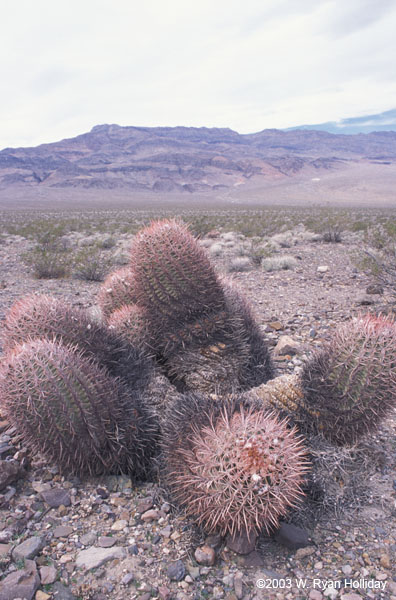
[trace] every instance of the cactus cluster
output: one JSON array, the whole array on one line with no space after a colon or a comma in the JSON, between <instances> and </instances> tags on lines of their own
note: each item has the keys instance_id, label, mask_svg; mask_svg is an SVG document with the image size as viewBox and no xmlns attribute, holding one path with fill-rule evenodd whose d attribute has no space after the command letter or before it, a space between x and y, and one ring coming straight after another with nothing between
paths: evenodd
<instances>
[{"instance_id":1,"label":"cactus cluster","mask_svg":"<svg viewBox=\"0 0 396 600\"><path fill-rule=\"evenodd\" d=\"M147 320L147 345L154 350L166 373L182 389L209 392L228 393L267 381L273 374L268 349L247 305L229 285L218 277L207 255L190 233L185 225L177 221L164 221L153 224L139 233L132 244L130 269L133 276L136 303L142 310Z\"/></svg>"},{"instance_id":2,"label":"cactus cluster","mask_svg":"<svg viewBox=\"0 0 396 600\"><path fill-rule=\"evenodd\" d=\"M159 221L142 230L133 241L129 266L110 275L101 288L98 301L104 320L98 321L60 299L32 294L14 304L5 319L3 337L5 355L0 366L0 401L8 417L26 443L66 473L93 474L127 472L137 479L149 475L161 441L160 471L173 499L206 530L234 534L243 531L272 530L288 510L300 502L308 471L308 453L314 464L310 481L325 488L325 476L317 477L325 456L348 448L368 436L396 404L396 325L389 317L360 317L337 328L330 340L304 365L301 374L275 378L268 348L250 307L237 286L218 276L205 252L181 222Z\"/></svg>"}]
</instances>

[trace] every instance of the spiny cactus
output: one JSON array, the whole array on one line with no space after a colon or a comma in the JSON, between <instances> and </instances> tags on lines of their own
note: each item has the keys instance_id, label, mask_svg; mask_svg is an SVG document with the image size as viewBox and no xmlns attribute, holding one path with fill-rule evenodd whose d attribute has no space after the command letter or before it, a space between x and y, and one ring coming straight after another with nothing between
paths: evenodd
<instances>
[{"instance_id":1,"label":"spiny cactus","mask_svg":"<svg viewBox=\"0 0 396 600\"><path fill-rule=\"evenodd\" d=\"M242 389L249 389L264 383L270 380L274 377L274 370L267 344L260 328L255 319L252 308L235 283L229 280L224 278L222 283L226 299L226 304L228 312L235 318L239 318L248 349L248 359L239 377L239 382Z\"/></svg>"},{"instance_id":2,"label":"spiny cactus","mask_svg":"<svg viewBox=\"0 0 396 600\"><path fill-rule=\"evenodd\" d=\"M180 222L165 220L154 223L137 234L132 244L131 253L131 271L134 281L137 304L146 310L154 331L158 331L161 341L169 333L180 327L180 323L188 323L205 314L211 314L224 309L225 303L222 287L206 254L189 232L186 226Z\"/></svg>"},{"instance_id":3,"label":"spiny cactus","mask_svg":"<svg viewBox=\"0 0 396 600\"><path fill-rule=\"evenodd\" d=\"M90 318L84 310L70 306L67 302L50 296L31 294L21 299L14 304L6 316L3 333L4 346L5 352L9 352L16 344L39 338L55 339L66 344L75 344L88 356L94 358L101 365L107 368L112 375L121 376L134 388L138 384L144 386L147 379L150 375L151 366L138 349L125 342L105 326Z\"/></svg>"},{"instance_id":4,"label":"spiny cactus","mask_svg":"<svg viewBox=\"0 0 396 600\"><path fill-rule=\"evenodd\" d=\"M131 256L131 270L134 279L137 305L143 310L147 320L149 345L155 349L158 358L168 376L182 389L191 389L207 392L219 392L227 393L266 381L272 374L268 351L246 303L244 303L234 290L223 288L223 284L216 274L207 255L190 233L185 225L175 221L160 221L141 231L133 242Z\"/></svg>"},{"instance_id":5,"label":"spiny cactus","mask_svg":"<svg viewBox=\"0 0 396 600\"><path fill-rule=\"evenodd\" d=\"M147 353L150 351L148 345L148 324L143 312L136 304L131 304L129 305L124 305L117 309L109 316L108 323L109 329L114 331L119 336L124 339L132 345L144 349Z\"/></svg>"},{"instance_id":6,"label":"spiny cactus","mask_svg":"<svg viewBox=\"0 0 396 600\"><path fill-rule=\"evenodd\" d=\"M109 274L101 286L98 297L98 303L102 311L103 316L108 319L113 312L125 305L133 304L136 300L134 292L134 287L133 278L129 267L124 267Z\"/></svg>"},{"instance_id":7,"label":"spiny cactus","mask_svg":"<svg viewBox=\"0 0 396 600\"><path fill-rule=\"evenodd\" d=\"M301 377L303 396L300 406L304 424L308 429L314 428L322 432L326 438L337 444L352 444L358 439L377 428L379 423L396 405L396 325L392 319L384 316L375 317L368 315L356 318L338 327L329 343L321 350L304 366Z\"/></svg>"},{"instance_id":8,"label":"spiny cactus","mask_svg":"<svg viewBox=\"0 0 396 600\"><path fill-rule=\"evenodd\" d=\"M63 473L88 474L127 472L136 477L143 477L148 467L148 461L155 448L156 425L140 404L139 394L132 395L117 379L110 377L107 372L72 346L65 346L55 341L35 340L15 347L5 360L5 371L0 382L0 396L1 404L9 420L17 429L25 444L59 466Z\"/></svg>"},{"instance_id":9,"label":"spiny cactus","mask_svg":"<svg viewBox=\"0 0 396 600\"><path fill-rule=\"evenodd\" d=\"M315 435L319 433L332 443L340 445L352 445L369 433L375 430L381 421L396 405L396 325L390 317L374 317L369 315L356 318L338 327L329 342L304 365L301 375L282 376L252 390L263 402L289 414L302 432Z\"/></svg>"},{"instance_id":10,"label":"spiny cactus","mask_svg":"<svg viewBox=\"0 0 396 600\"><path fill-rule=\"evenodd\" d=\"M257 533L263 528L268 531L277 526L279 518L287 513L290 507L296 505L302 495L301 489L308 466L304 448L294 429L289 428L285 419L281 420L272 412L249 408L236 400L216 402L200 396L189 394L168 408L168 416L163 427L163 442L164 478L174 499L207 531L234 534L243 531Z\"/></svg>"}]
</instances>

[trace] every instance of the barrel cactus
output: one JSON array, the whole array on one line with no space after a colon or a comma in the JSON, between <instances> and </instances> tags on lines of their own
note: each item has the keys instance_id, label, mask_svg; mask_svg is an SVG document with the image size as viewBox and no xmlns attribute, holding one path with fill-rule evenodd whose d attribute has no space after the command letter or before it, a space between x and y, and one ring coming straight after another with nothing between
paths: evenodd
<instances>
[{"instance_id":1,"label":"barrel cactus","mask_svg":"<svg viewBox=\"0 0 396 600\"><path fill-rule=\"evenodd\" d=\"M79 352L76 347L67 346L55 341L43 340L34 340L15 347L4 360L4 368L0 382L0 399L2 408L10 422L16 427L25 444L57 465L63 473L71 473L79 475L126 472L137 478L144 476L148 468L149 460L155 449L156 426L153 420L141 405L138 392L134 395L115 378L91 359Z\"/></svg>"},{"instance_id":2,"label":"barrel cactus","mask_svg":"<svg viewBox=\"0 0 396 600\"><path fill-rule=\"evenodd\" d=\"M163 426L163 442L164 478L174 500L207 531L234 535L244 531L254 534L263 529L269 531L276 527L280 518L298 503L303 494L302 487L308 467L305 450L295 430L288 427L286 419L281 419L273 412L255 409L235 400L215 402L204 397L190 394L168 408L168 416Z\"/></svg>"},{"instance_id":3,"label":"barrel cactus","mask_svg":"<svg viewBox=\"0 0 396 600\"><path fill-rule=\"evenodd\" d=\"M113 312L125 305L133 304L136 300L134 292L134 287L133 278L129 267L124 267L109 274L101 286L98 297L98 303L101 309L103 315L107 320Z\"/></svg>"},{"instance_id":4,"label":"barrel cactus","mask_svg":"<svg viewBox=\"0 0 396 600\"><path fill-rule=\"evenodd\" d=\"M224 293L207 255L194 239L185 225L177 221L164 220L154 223L139 232L132 243L131 254L131 271L134 281L137 304L146 310L154 331L158 331L161 341L167 333L172 332L182 323L194 321L196 317L223 310L225 305Z\"/></svg>"},{"instance_id":5,"label":"barrel cactus","mask_svg":"<svg viewBox=\"0 0 396 600\"><path fill-rule=\"evenodd\" d=\"M107 368L112 375L123 377L133 388L138 384L144 386L150 374L151 367L149 363L142 355L139 349L127 343L107 327L91 318L83 309L73 307L63 300L46 295L39 295L31 294L19 300L12 306L7 315L4 323L3 338L5 352L11 351L15 345L37 338L55 339L63 343L75 345L89 357L93 358L102 366Z\"/></svg>"},{"instance_id":6,"label":"barrel cactus","mask_svg":"<svg viewBox=\"0 0 396 600\"><path fill-rule=\"evenodd\" d=\"M305 427L321 431L326 438L337 444L352 444L363 436L375 430L380 422L396 405L396 326L391 317L366 315L354 319L338 327L328 344L321 350L304 366L301 377L301 383L303 394L300 409Z\"/></svg>"},{"instance_id":7,"label":"barrel cactus","mask_svg":"<svg viewBox=\"0 0 396 600\"><path fill-rule=\"evenodd\" d=\"M224 278L222 283L225 294L227 310L235 319L239 319L245 341L248 348L248 356L246 364L241 371L239 378L240 385L242 389L248 389L270 381L274 376L274 369L266 341L262 332L255 318L252 308L242 292L234 282Z\"/></svg>"},{"instance_id":8,"label":"barrel cactus","mask_svg":"<svg viewBox=\"0 0 396 600\"><path fill-rule=\"evenodd\" d=\"M340 445L352 445L370 433L376 430L381 421L396 405L396 325L390 317L366 315L354 319L337 327L331 339L304 366L301 375L284 375L254 389L253 393L267 405L289 414L303 433L316 435L320 434L333 444Z\"/></svg>"},{"instance_id":9,"label":"barrel cactus","mask_svg":"<svg viewBox=\"0 0 396 600\"><path fill-rule=\"evenodd\" d=\"M166 220L155 223L140 232L132 243L131 260L131 270L135 284L136 303L143 311L147 320L149 345L156 350L157 357L166 373L181 389L229 393L236 389L265 381L272 375L268 352L256 329L252 316L241 300L227 299L227 292L204 250L192 236L185 225L177 221Z\"/></svg>"},{"instance_id":10,"label":"barrel cactus","mask_svg":"<svg viewBox=\"0 0 396 600\"><path fill-rule=\"evenodd\" d=\"M148 324L143 312L136 304L130 304L128 305L124 305L117 309L109 316L108 323L109 329L114 331L117 335L128 342L135 347L140 347L148 353L150 352L148 345L148 334L147 332Z\"/></svg>"}]
</instances>

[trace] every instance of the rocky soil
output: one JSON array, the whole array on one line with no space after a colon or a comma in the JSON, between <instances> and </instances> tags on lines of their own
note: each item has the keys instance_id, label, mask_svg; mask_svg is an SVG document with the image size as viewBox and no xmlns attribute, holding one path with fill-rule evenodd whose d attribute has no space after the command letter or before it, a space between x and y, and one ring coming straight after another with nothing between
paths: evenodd
<instances>
[{"instance_id":1,"label":"rocky soil","mask_svg":"<svg viewBox=\"0 0 396 600\"><path fill-rule=\"evenodd\" d=\"M74 598L103 600L149 599L178 600L209 598L230 600L277 599L329 599L357 600L363 598L396 600L396 418L390 418L373 441L383 453L383 461L368 482L364 499L358 498L340 514L327 515L301 532L286 527L276 538L262 535L254 548L236 548L232 542L213 536L207 537L182 515L155 482L133 487L127 477L115 476L86 480L60 477L56 468L43 462L40 456L31 456L18 438L18 433L3 419L0 425L0 600L23 598L68 600ZM354 268L351 257L358 239L351 236L339 244L301 242L279 252L296 257L294 269L268 272L258 268L232 274L250 299L271 346L279 348L274 353L279 372L293 372L326 337L337 323L365 310L391 310L395 300L391 289L377 295L365 292L372 281ZM18 236L8 236L0 247L0 320L16 299L29 292L47 293L68 299L74 306L94 307L99 284L72 280L34 280L20 255L29 248L29 242ZM245 243L241 237L232 236L217 239L223 249L215 260L220 270L225 270L237 247Z\"/></svg>"}]
</instances>

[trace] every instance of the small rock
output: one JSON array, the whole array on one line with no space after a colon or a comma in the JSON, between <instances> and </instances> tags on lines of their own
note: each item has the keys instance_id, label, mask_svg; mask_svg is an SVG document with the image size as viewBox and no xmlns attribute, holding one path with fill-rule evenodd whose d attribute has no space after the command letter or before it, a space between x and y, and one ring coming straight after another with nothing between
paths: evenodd
<instances>
[{"instance_id":1,"label":"small rock","mask_svg":"<svg viewBox=\"0 0 396 600\"><path fill-rule=\"evenodd\" d=\"M21 469L18 463L4 460L0 460L0 491L6 488L10 484L15 482L19 479L24 476L25 472L23 469Z\"/></svg>"},{"instance_id":2,"label":"small rock","mask_svg":"<svg viewBox=\"0 0 396 600\"><path fill-rule=\"evenodd\" d=\"M181 560L178 560L167 567L167 574L169 578L170 579L174 581L180 581L185 577L186 571L184 564Z\"/></svg>"},{"instance_id":3,"label":"small rock","mask_svg":"<svg viewBox=\"0 0 396 600\"><path fill-rule=\"evenodd\" d=\"M125 557L125 551L123 547L103 548L91 546L93 547L79 552L76 558L76 567L83 568L86 570L90 570L98 567L111 560Z\"/></svg>"},{"instance_id":4,"label":"small rock","mask_svg":"<svg viewBox=\"0 0 396 600\"><path fill-rule=\"evenodd\" d=\"M238 600L242 600L243 596L243 573L239 571L237 571L234 576L234 588L235 594Z\"/></svg>"},{"instance_id":5,"label":"small rock","mask_svg":"<svg viewBox=\"0 0 396 600\"><path fill-rule=\"evenodd\" d=\"M164 586L160 586L158 589L159 597L163 600L171 600L172 594L170 590L166 587Z\"/></svg>"},{"instance_id":6,"label":"small rock","mask_svg":"<svg viewBox=\"0 0 396 600\"><path fill-rule=\"evenodd\" d=\"M366 289L366 294L373 295L381 295L384 293L384 289L382 285L378 284L370 284Z\"/></svg>"},{"instance_id":7,"label":"small rock","mask_svg":"<svg viewBox=\"0 0 396 600\"><path fill-rule=\"evenodd\" d=\"M12 545L10 544L4 544L0 543L0 559L4 559L7 555L8 556L11 551L12 547Z\"/></svg>"},{"instance_id":8,"label":"small rock","mask_svg":"<svg viewBox=\"0 0 396 600\"><path fill-rule=\"evenodd\" d=\"M154 520L158 520L158 519L160 516L158 511L154 509L149 509L151 510L146 511L142 514L141 515L141 519L146 522L149 522Z\"/></svg>"},{"instance_id":9,"label":"small rock","mask_svg":"<svg viewBox=\"0 0 396 600\"><path fill-rule=\"evenodd\" d=\"M57 571L54 566L44 566L40 568L40 574L41 584L44 585L51 584L55 582L57 577Z\"/></svg>"},{"instance_id":10,"label":"small rock","mask_svg":"<svg viewBox=\"0 0 396 600\"><path fill-rule=\"evenodd\" d=\"M328 587L323 593L324 596L330 598L331 600L337 597L338 595L338 590L334 587Z\"/></svg>"},{"instance_id":11,"label":"small rock","mask_svg":"<svg viewBox=\"0 0 396 600\"><path fill-rule=\"evenodd\" d=\"M124 585L128 585L133 581L134 577L133 573L129 572L130 573L127 573L122 577L121 582Z\"/></svg>"},{"instance_id":12,"label":"small rock","mask_svg":"<svg viewBox=\"0 0 396 600\"><path fill-rule=\"evenodd\" d=\"M95 532L89 532L81 536L80 540L83 545L86 546L93 544L96 541L97 535Z\"/></svg>"},{"instance_id":13,"label":"small rock","mask_svg":"<svg viewBox=\"0 0 396 600\"><path fill-rule=\"evenodd\" d=\"M289 336L285 335L280 337L274 349L274 355L282 356L287 355L292 355L297 354L301 352L301 347L299 343L295 341Z\"/></svg>"},{"instance_id":14,"label":"small rock","mask_svg":"<svg viewBox=\"0 0 396 600\"><path fill-rule=\"evenodd\" d=\"M194 555L197 562L199 564L207 566L211 566L215 564L216 556L214 549L209 546L205 546L196 548Z\"/></svg>"},{"instance_id":15,"label":"small rock","mask_svg":"<svg viewBox=\"0 0 396 600\"><path fill-rule=\"evenodd\" d=\"M344 594L341 597L342 600L362 600L362 596L358 594L351 592L350 593Z\"/></svg>"},{"instance_id":16,"label":"small rock","mask_svg":"<svg viewBox=\"0 0 396 600\"><path fill-rule=\"evenodd\" d=\"M71 502L69 493L65 490L61 488L54 488L42 491L41 496L46 503L52 508L57 508L62 505L66 507L66 506L70 506Z\"/></svg>"},{"instance_id":17,"label":"small rock","mask_svg":"<svg viewBox=\"0 0 396 600\"><path fill-rule=\"evenodd\" d=\"M13 572L0 582L0 600L15 600L18 598L22 598L28 600L32 600L40 584L40 579L37 570L35 562L30 560L26 560L24 568Z\"/></svg>"},{"instance_id":18,"label":"small rock","mask_svg":"<svg viewBox=\"0 0 396 600\"><path fill-rule=\"evenodd\" d=\"M168 525L167 526L162 529L161 529L159 533L164 537L168 539L170 538L172 532L171 527L172 526Z\"/></svg>"},{"instance_id":19,"label":"small rock","mask_svg":"<svg viewBox=\"0 0 396 600\"><path fill-rule=\"evenodd\" d=\"M111 530L116 532L121 531L126 527L128 526L128 521L123 519L119 519L121 520L116 520L112 526L111 525Z\"/></svg>"},{"instance_id":20,"label":"small rock","mask_svg":"<svg viewBox=\"0 0 396 600\"><path fill-rule=\"evenodd\" d=\"M139 501L137 505L137 512L142 513L146 512L147 511L153 507L153 499L150 497L146 497Z\"/></svg>"},{"instance_id":21,"label":"small rock","mask_svg":"<svg viewBox=\"0 0 396 600\"><path fill-rule=\"evenodd\" d=\"M268 322L269 327L274 330L277 331L279 331L283 329L283 325L278 321L274 321L269 323Z\"/></svg>"},{"instance_id":22,"label":"small rock","mask_svg":"<svg viewBox=\"0 0 396 600\"><path fill-rule=\"evenodd\" d=\"M116 542L116 538L109 537L105 536L100 536L98 539L98 545L102 548L108 548L114 546L115 542Z\"/></svg>"},{"instance_id":23,"label":"small rock","mask_svg":"<svg viewBox=\"0 0 396 600\"><path fill-rule=\"evenodd\" d=\"M60 582L56 582L52 587L51 591L55 600L76 600L76 598L68 587L67 587Z\"/></svg>"},{"instance_id":24,"label":"small rock","mask_svg":"<svg viewBox=\"0 0 396 600\"><path fill-rule=\"evenodd\" d=\"M306 547L309 543L309 539L308 535L306 531L292 524L282 523L275 535L275 540L279 543L285 546L290 549L296 549Z\"/></svg>"},{"instance_id":25,"label":"small rock","mask_svg":"<svg viewBox=\"0 0 396 600\"><path fill-rule=\"evenodd\" d=\"M317 272L320 273L325 273L329 271L329 267L326 265L322 265L317 267Z\"/></svg>"},{"instance_id":26,"label":"small rock","mask_svg":"<svg viewBox=\"0 0 396 600\"><path fill-rule=\"evenodd\" d=\"M309 599L312 600L322 600L323 598L323 597L320 591L312 589L309 594Z\"/></svg>"},{"instance_id":27,"label":"small rock","mask_svg":"<svg viewBox=\"0 0 396 600\"><path fill-rule=\"evenodd\" d=\"M40 590L38 590L35 595L35 600L49 600L51 597L52 596Z\"/></svg>"},{"instance_id":28,"label":"small rock","mask_svg":"<svg viewBox=\"0 0 396 600\"><path fill-rule=\"evenodd\" d=\"M54 530L53 534L55 538L66 537L67 537L73 532L73 528L69 526L64 526L60 525L62 526L57 526Z\"/></svg>"},{"instance_id":29,"label":"small rock","mask_svg":"<svg viewBox=\"0 0 396 600\"><path fill-rule=\"evenodd\" d=\"M11 530L3 529L5 530L0 531L0 543L3 543L7 542L12 538L13 534Z\"/></svg>"},{"instance_id":30,"label":"small rock","mask_svg":"<svg viewBox=\"0 0 396 600\"><path fill-rule=\"evenodd\" d=\"M299 560L306 557L311 555L314 554L315 550L315 548L313 547L303 547L305 548L300 548L296 551L295 556L296 559Z\"/></svg>"},{"instance_id":31,"label":"small rock","mask_svg":"<svg viewBox=\"0 0 396 600\"><path fill-rule=\"evenodd\" d=\"M37 555L44 546L44 538L37 536L31 536L23 542L14 548L12 554L13 560L32 559Z\"/></svg>"},{"instance_id":32,"label":"small rock","mask_svg":"<svg viewBox=\"0 0 396 600\"><path fill-rule=\"evenodd\" d=\"M341 568L342 572L347 576L348 576L352 574L352 567L349 565L343 565Z\"/></svg>"},{"instance_id":33,"label":"small rock","mask_svg":"<svg viewBox=\"0 0 396 600\"><path fill-rule=\"evenodd\" d=\"M226 540L227 547L231 550L239 554L248 554L254 550L258 535L252 532L248 533L244 530L232 536L228 533Z\"/></svg>"},{"instance_id":34,"label":"small rock","mask_svg":"<svg viewBox=\"0 0 396 600\"><path fill-rule=\"evenodd\" d=\"M109 493L105 488L101 487L98 487L96 491L99 496L103 499L107 499L109 497Z\"/></svg>"},{"instance_id":35,"label":"small rock","mask_svg":"<svg viewBox=\"0 0 396 600\"><path fill-rule=\"evenodd\" d=\"M389 569L391 568L391 564L389 555L387 554L382 554L380 557L380 563L383 568Z\"/></svg>"}]
</instances>

